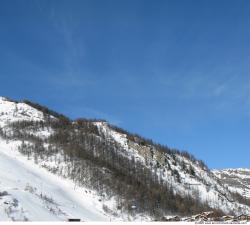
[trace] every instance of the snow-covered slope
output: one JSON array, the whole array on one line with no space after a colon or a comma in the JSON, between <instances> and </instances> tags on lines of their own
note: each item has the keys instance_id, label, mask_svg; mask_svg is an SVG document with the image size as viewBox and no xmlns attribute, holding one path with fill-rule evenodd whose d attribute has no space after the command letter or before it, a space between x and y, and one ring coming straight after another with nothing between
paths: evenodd
<instances>
[{"instance_id":1,"label":"snow-covered slope","mask_svg":"<svg viewBox=\"0 0 250 225\"><path fill-rule=\"evenodd\" d=\"M213 172L232 192L236 192L240 194L242 196L248 199L250 199L250 169L238 168L240 169L232 169L214 170Z\"/></svg>"},{"instance_id":2,"label":"snow-covered slope","mask_svg":"<svg viewBox=\"0 0 250 225\"><path fill-rule=\"evenodd\" d=\"M22 103L11 101L3 97L0 97L0 127L2 127L11 122L17 121L20 120L31 120L35 121L44 120L44 118L43 113L24 103Z\"/></svg>"},{"instance_id":3,"label":"snow-covered slope","mask_svg":"<svg viewBox=\"0 0 250 225\"><path fill-rule=\"evenodd\" d=\"M66 171L70 171L69 164L63 159L69 157L59 148L53 153L50 152L55 146L48 142L48 137L51 137L54 131L50 125L42 126L31 125L22 130L18 130L18 135L13 135L13 127L9 126L12 122L21 121L46 121L44 113L37 109L25 103L11 101L5 98L0 97L0 126L3 136L0 140L0 219L5 220L67 220L67 218L79 218L85 221L92 220L128 220L129 216L124 214L117 203L114 199L99 199L105 194L96 192L86 187L79 187L69 175ZM89 132L92 136L104 143L116 143L112 146L117 146L115 153L130 160L133 164L138 161L142 167L146 168L159 179L166 188L173 190L173 196L178 195L184 198L192 198L209 207L216 210L220 210L227 214L250 214L250 207L238 202L231 193L232 189L220 182L221 178L217 173L212 173L205 165L186 154L182 154L174 151L165 151L155 144L141 140L137 137L122 131L111 126L106 122L98 121L89 122L92 126ZM42 154L37 158L31 151L26 159L20 152L25 151L25 146L32 144L27 134L32 134L36 144L44 146L41 151L47 152L49 155L44 159ZM132 219L140 218L148 220L150 217L143 215L133 215ZM99 131L91 134L93 127ZM95 153L98 157L98 149L93 147ZM59 171L64 178L55 175ZM54 175L47 171L56 171ZM22 151L20 151L20 146L22 146ZM55 119L52 115L48 116ZM24 139L17 139L21 137Z\"/></svg>"},{"instance_id":4,"label":"snow-covered slope","mask_svg":"<svg viewBox=\"0 0 250 225\"><path fill-rule=\"evenodd\" d=\"M17 151L17 147L20 143L17 141L6 141L0 138L0 221L26 221L67 221L68 218L78 218L84 221L106 221L110 220L110 216L106 215L103 211L97 195L89 190L82 188L76 188L73 182L60 178L35 164L30 160L28 160ZM36 109L24 103L16 103L0 96L0 128L3 128L11 122L32 120L37 121L44 120L43 113ZM43 136L48 136L49 132L39 131L36 134Z\"/></svg>"},{"instance_id":5,"label":"snow-covered slope","mask_svg":"<svg viewBox=\"0 0 250 225\"><path fill-rule=\"evenodd\" d=\"M16 220L21 221L67 221L68 218L79 218L85 221L108 221L109 217L104 215L96 195L92 194L86 189L78 189L74 190L74 184L66 181L58 177L35 165L31 162L15 151L15 144L7 144L2 140L0 138L0 217L0 221Z\"/></svg>"},{"instance_id":6,"label":"snow-covered slope","mask_svg":"<svg viewBox=\"0 0 250 225\"><path fill-rule=\"evenodd\" d=\"M143 162L147 167L152 168L152 164L156 165L156 171L166 184L171 184L175 192L183 196L191 196L196 199L198 199L203 203L207 204L214 209L219 209L228 214L242 214L240 213L250 214L250 207L240 203L234 200L229 189L220 182L220 179L197 161L190 160L186 157L179 154L170 154L154 151L154 146L142 146L128 139L126 134L118 132L110 127L107 122L95 122L96 126L109 138L119 143L125 150L119 154L125 155L129 158ZM241 178L246 178L245 183L249 181L249 175L245 170L245 174L242 171Z\"/></svg>"}]
</instances>

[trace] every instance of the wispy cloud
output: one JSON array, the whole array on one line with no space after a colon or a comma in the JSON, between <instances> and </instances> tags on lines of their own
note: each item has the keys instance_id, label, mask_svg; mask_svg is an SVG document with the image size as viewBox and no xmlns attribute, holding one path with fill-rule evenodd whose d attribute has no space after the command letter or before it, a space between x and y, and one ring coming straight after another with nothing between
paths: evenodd
<instances>
[{"instance_id":1,"label":"wispy cloud","mask_svg":"<svg viewBox=\"0 0 250 225\"><path fill-rule=\"evenodd\" d=\"M81 87L87 85L94 82L90 77L87 70L86 72L83 66L84 64L82 59L85 51L83 39L81 42L77 41L76 35L76 31L79 25L74 17L74 13L70 10L65 11L60 9L60 5L54 6L53 2L41 1L34 1L36 7L45 17L49 19L51 25L54 29L54 34L57 34L61 44L57 51L60 53L58 61L61 61L61 69L57 73L51 74L51 78L47 80L58 85L73 87Z\"/></svg>"}]
</instances>

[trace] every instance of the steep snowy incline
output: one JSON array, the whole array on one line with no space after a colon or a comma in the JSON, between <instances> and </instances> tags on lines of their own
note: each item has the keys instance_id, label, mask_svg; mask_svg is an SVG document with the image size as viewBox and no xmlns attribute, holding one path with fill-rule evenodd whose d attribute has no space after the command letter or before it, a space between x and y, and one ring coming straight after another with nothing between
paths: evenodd
<instances>
[{"instance_id":1,"label":"steep snowy incline","mask_svg":"<svg viewBox=\"0 0 250 225\"><path fill-rule=\"evenodd\" d=\"M119 153L119 154L143 163L147 167L152 169L154 165L156 170L151 172L156 172L159 176L166 184L170 184L174 188L174 192L184 197L186 196L190 196L195 199L199 199L200 202L208 204L212 209L219 209L227 214L236 213L237 215L244 214L250 214L250 207L240 203L232 197L231 192L220 183L218 177L202 165L196 160L191 160L177 153L168 154L167 152L161 153L155 149L154 145L141 145L133 141L129 140L126 133L115 130L106 122L95 122L95 124L98 128L106 137L106 139L111 139L124 148ZM150 163L146 164L148 160Z\"/></svg>"},{"instance_id":2,"label":"steep snowy incline","mask_svg":"<svg viewBox=\"0 0 250 225\"><path fill-rule=\"evenodd\" d=\"M69 218L79 218L85 221L106 221L110 219L102 212L100 204L98 206L98 200L87 191L82 189L74 190L74 185L48 172L44 169L40 168L24 158L18 152L11 150L10 146L0 139L0 217L0 221L14 220L21 221L65 221Z\"/></svg>"}]
</instances>

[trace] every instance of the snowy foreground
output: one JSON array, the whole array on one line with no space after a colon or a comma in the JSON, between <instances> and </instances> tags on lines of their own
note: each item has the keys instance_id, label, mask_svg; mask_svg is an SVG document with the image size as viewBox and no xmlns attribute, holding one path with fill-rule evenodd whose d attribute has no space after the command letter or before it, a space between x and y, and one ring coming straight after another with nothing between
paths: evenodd
<instances>
[{"instance_id":1,"label":"snowy foreground","mask_svg":"<svg viewBox=\"0 0 250 225\"><path fill-rule=\"evenodd\" d=\"M68 218L79 218L83 221L108 221L111 219L101 211L101 205L96 197L89 190L79 189L74 190L74 184L63 180L58 177L35 165L30 161L21 156L19 153L12 149L4 141L0 139L0 217L0 221L67 221Z\"/></svg>"}]
</instances>

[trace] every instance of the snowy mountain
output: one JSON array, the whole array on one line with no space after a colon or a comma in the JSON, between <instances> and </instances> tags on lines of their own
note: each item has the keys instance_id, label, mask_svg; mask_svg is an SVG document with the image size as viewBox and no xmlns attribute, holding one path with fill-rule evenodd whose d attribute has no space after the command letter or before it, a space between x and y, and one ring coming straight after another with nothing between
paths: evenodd
<instances>
[{"instance_id":1,"label":"snowy mountain","mask_svg":"<svg viewBox=\"0 0 250 225\"><path fill-rule=\"evenodd\" d=\"M1 97L0 97L0 126L2 127L12 122L24 120L30 120L37 121L44 120L44 116L42 112L37 110L30 106L26 104L21 102L21 103L9 100L7 98Z\"/></svg>"},{"instance_id":2,"label":"snowy mountain","mask_svg":"<svg viewBox=\"0 0 250 225\"><path fill-rule=\"evenodd\" d=\"M27 159L17 151L18 146L20 143L16 140L7 141L0 138L0 221L64 221L70 218L80 218L85 221L110 221L110 216L105 214L103 211L97 195L92 190L81 188L76 188L73 182L61 178L40 167ZM12 122L21 121L45 121L44 114L36 109L24 103L14 102L2 97L0 99L0 126L3 130L7 130L7 126ZM49 135L48 131L36 132L42 137Z\"/></svg>"},{"instance_id":3,"label":"snowy mountain","mask_svg":"<svg viewBox=\"0 0 250 225\"><path fill-rule=\"evenodd\" d=\"M228 214L250 214L250 206L236 196L218 173L211 172L202 161L196 159L187 152L182 152L160 145L111 125L105 121L80 119L73 121L64 116L37 104L28 101L18 102L1 97L0 102L0 211L0 220L66 220L70 218L79 218L84 221L95 220L120 220L124 221L133 220L160 220L163 216L174 215L187 216L212 210L219 215Z\"/></svg>"},{"instance_id":4,"label":"snowy mountain","mask_svg":"<svg viewBox=\"0 0 250 225\"><path fill-rule=\"evenodd\" d=\"M241 168L237 169L232 169L214 170L213 172L221 181L224 185L228 187L230 191L235 193L235 192L241 195L242 197L247 199L250 200L250 169L246 169Z\"/></svg>"}]
</instances>

